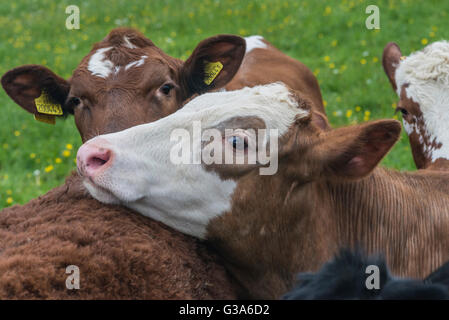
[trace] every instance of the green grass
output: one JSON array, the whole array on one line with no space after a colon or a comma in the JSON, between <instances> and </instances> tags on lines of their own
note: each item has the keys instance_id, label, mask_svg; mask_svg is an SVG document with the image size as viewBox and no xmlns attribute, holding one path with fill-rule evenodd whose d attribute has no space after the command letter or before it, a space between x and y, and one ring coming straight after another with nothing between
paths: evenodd
<instances>
[{"instance_id":1,"label":"green grass","mask_svg":"<svg viewBox=\"0 0 449 320\"><path fill-rule=\"evenodd\" d=\"M373 1L318 1L314 0L234 1L190 0L146 1L39 1L19 0L12 3L5 1L0 2L0 74L22 64L44 64L62 76L68 78L83 56L88 53L92 44L104 38L109 31L120 24L138 28L171 56L185 59L201 39L220 33L229 33L243 35L261 34L288 55L300 60L316 73L320 83L330 121L335 127L367 120L394 117L392 104L397 100L384 74L380 61L383 48L388 41L397 41L405 54L423 48L423 43L449 38L448 17L449 1L376 1L380 9L381 27L380 31L366 30L365 25L365 8ZM24 203L62 183L69 172L75 168L74 155L81 142L72 117L53 126L34 121L32 116L18 106L0 89L0 208L17 203ZM384 165L401 170L414 170L408 139L404 135L384 161ZM81 30L67 30L65 26L65 7L77 3L81 12ZM67 158L63 154L68 144L74 146Z\"/></svg>"}]
</instances>

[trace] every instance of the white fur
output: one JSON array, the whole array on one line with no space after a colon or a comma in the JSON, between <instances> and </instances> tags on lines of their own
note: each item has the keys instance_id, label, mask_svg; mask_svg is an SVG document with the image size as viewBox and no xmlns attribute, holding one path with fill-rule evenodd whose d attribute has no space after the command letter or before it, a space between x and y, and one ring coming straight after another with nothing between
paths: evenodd
<instances>
[{"instance_id":1,"label":"white fur","mask_svg":"<svg viewBox=\"0 0 449 320\"><path fill-rule=\"evenodd\" d=\"M124 46L130 48L130 49L134 49L138 47L136 46L130 42L128 37L126 36L124 36L124 44L125 42Z\"/></svg>"},{"instance_id":2,"label":"white fur","mask_svg":"<svg viewBox=\"0 0 449 320\"><path fill-rule=\"evenodd\" d=\"M259 35L255 35L253 36L245 37L246 45L246 50L245 54L247 54L253 50L253 49L260 48L264 49L267 48L267 44L263 41L265 39L261 36Z\"/></svg>"},{"instance_id":3,"label":"white fur","mask_svg":"<svg viewBox=\"0 0 449 320\"><path fill-rule=\"evenodd\" d=\"M102 78L106 78L112 73L116 74L120 71L121 67L120 66L116 66L109 60L105 58L105 53L113 47L107 47L99 49L93 54L89 60L88 65L88 70L93 74L91 75L97 76ZM143 65L147 56L143 55L139 60L129 63L124 67L125 71L132 67L139 67ZM129 45L125 42L125 46L132 49ZM124 38L130 43L128 44L132 45L126 37Z\"/></svg>"},{"instance_id":4,"label":"white fur","mask_svg":"<svg viewBox=\"0 0 449 320\"><path fill-rule=\"evenodd\" d=\"M428 139L428 141L442 144L441 148L435 149L425 146L429 156L433 162L440 158L449 159L449 49L449 42L445 41L441 41L430 44L422 50L414 53L401 62L395 73L398 95L400 96L403 84L408 84L406 91L407 97L419 104L425 125L425 133L418 132L416 127L405 128L410 135L410 130L415 130L420 136L420 138L423 142L423 133Z\"/></svg>"},{"instance_id":5,"label":"white fur","mask_svg":"<svg viewBox=\"0 0 449 320\"><path fill-rule=\"evenodd\" d=\"M104 78L108 77L112 71L114 67L114 64L109 60L105 58L105 52L109 51L113 47L106 47L104 48L98 49L90 58L88 64L88 69L92 74L92 75Z\"/></svg>"},{"instance_id":6,"label":"white fur","mask_svg":"<svg viewBox=\"0 0 449 320\"><path fill-rule=\"evenodd\" d=\"M125 70L127 70L132 67L138 67L144 64L145 60L148 57L145 55L143 56L138 60L130 63L125 66Z\"/></svg>"},{"instance_id":7,"label":"white fur","mask_svg":"<svg viewBox=\"0 0 449 320\"><path fill-rule=\"evenodd\" d=\"M226 92L207 93L192 100L176 113L151 123L138 126L116 133L101 136L87 142L98 146L109 148L114 153L114 159L110 166L94 178L95 185L89 182L84 182L87 188L96 199L108 203L121 203L145 215L162 222L182 232L200 238L204 238L209 221L231 209L231 199L237 183L233 180L222 180L215 172L208 170L201 164L173 164L170 160L170 151L175 143L169 139L174 129L184 129L192 133L192 122L201 121L202 128L213 128L226 120L237 116L241 117L250 116L258 117L265 122L266 129L277 129L280 136L286 133L297 117L305 117L309 112L299 108L297 101L292 98L288 89L282 84L277 83L268 85Z\"/></svg>"}]
</instances>

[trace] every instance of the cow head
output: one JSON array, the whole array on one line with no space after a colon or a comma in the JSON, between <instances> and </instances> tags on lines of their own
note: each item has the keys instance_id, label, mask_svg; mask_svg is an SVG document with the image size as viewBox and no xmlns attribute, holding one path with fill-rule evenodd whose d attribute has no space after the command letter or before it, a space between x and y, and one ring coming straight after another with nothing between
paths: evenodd
<instances>
[{"instance_id":1,"label":"cow head","mask_svg":"<svg viewBox=\"0 0 449 320\"><path fill-rule=\"evenodd\" d=\"M138 126L120 132L97 137L84 144L78 151L78 170L84 178L84 184L94 197L105 203L121 203L187 234L203 238L210 220L227 212L234 210L234 206L253 204L249 208L281 199L280 188L288 188L293 181L299 185L308 183L313 180L337 178L355 179L369 174L396 141L400 132L400 124L393 119L334 130L323 130L324 116L314 112L308 102L280 83L233 91L209 93L196 97L176 113L152 123Z\"/></svg>"},{"instance_id":2,"label":"cow head","mask_svg":"<svg viewBox=\"0 0 449 320\"><path fill-rule=\"evenodd\" d=\"M449 165L449 134L447 128L449 117L449 42L442 41L430 44L422 50L414 53L407 57L403 56L398 45L394 43L387 44L383 53L383 66L386 74L394 90L400 98L397 104L397 111L401 111L404 128L408 135L415 163L418 168L436 168Z\"/></svg>"},{"instance_id":3,"label":"cow head","mask_svg":"<svg viewBox=\"0 0 449 320\"><path fill-rule=\"evenodd\" d=\"M35 100L45 94L52 103L61 105L62 111L58 116L74 115L76 124L83 141L99 134L114 132L136 125L156 120L176 111L186 99L194 94L220 88L230 81L239 68L245 52L245 41L238 36L222 35L209 38L201 42L185 62L168 56L140 33L131 29L119 28L110 32L104 40L94 45L90 53L84 57L69 80L63 79L44 66L34 65L26 65L11 70L2 77L2 85L10 97L24 109L33 114L38 114Z\"/></svg>"}]
</instances>

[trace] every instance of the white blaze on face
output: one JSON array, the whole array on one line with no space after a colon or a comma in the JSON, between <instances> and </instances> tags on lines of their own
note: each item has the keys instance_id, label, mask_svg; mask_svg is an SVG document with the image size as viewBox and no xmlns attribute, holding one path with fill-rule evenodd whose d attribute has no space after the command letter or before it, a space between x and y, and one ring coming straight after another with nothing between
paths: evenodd
<instances>
[{"instance_id":1,"label":"white blaze on face","mask_svg":"<svg viewBox=\"0 0 449 320\"><path fill-rule=\"evenodd\" d=\"M177 142L171 139L172 132L176 130L186 130L192 135L194 121L200 121L202 128L215 128L235 117L257 117L263 121L267 130L277 129L280 136L286 133L297 117L307 116L308 111L299 108L297 101L292 98L288 89L281 83L233 91L208 93L195 98L175 113L152 123L141 125L116 133L101 136L88 142L94 144L98 138L104 141L103 146L112 150L114 159L110 166L102 172L100 176L94 178L95 185L89 182L84 183L94 197L103 202L121 203L145 215L160 221L180 231L200 238L204 238L209 221L231 209L231 199L237 182L231 179L223 180L214 170L207 170L204 164L174 164L170 159L171 151Z\"/></svg>"},{"instance_id":2,"label":"white blaze on face","mask_svg":"<svg viewBox=\"0 0 449 320\"><path fill-rule=\"evenodd\" d=\"M105 79L112 74L117 74L121 69L121 65L114 65L113 62L106 58L106 53L114 47L106 47L97 50L90 58L88 64L88 70L94 75ZM132 67L139 67L144 64L145 60L149 56L142 55L139 60L128 63L124 68L126 71ZM134 49L138 47L132 44L126 36L124 36L124 41L122 45L130 49Z\"/></svg>"},{"instance_id":3,"label":"white blaze on face","mask_svg":"<svg viewBox=\"0 0 449 320\"><path fill-rule=\"evenodd\" d=\"M245 37L246 45L246 50L245 54L247 54L253 50L253 49L260 48L264 49L267 48L267 44L263 41L265 39L261 36L259 35L255 35L253 36Z\"/></svg>"},{"instance_id":4,"label":"white blaze on face","mask_svg":"<svg viewBox=\"0 0 449 320\"><path fill-rule=\"evenodd\" d=\"M130 42L128 37L126 36L124 36L124 46L129 47L127 48L134 49L138 47L136 46Z\"/></svg>"},{"instance_id":5,"label":"white blaze on face","mask_svg":"<svg viewBox=\"0 0 449 320\"><path fill-rule=\"evenodd\" d=\"M422 50L414 53L401 62L396 71L395 77L399 96L404 85L408 85L405 90L408 98L419 104L423 119L424 127L421 131L415 124L409 124L404 120L404 127L408 134L415 131L420 135L420 140L423 141L422 135L426 135L428 142L436 145L441 144L441 148L432 148L430 145L423 148L433 162L440 158L449 159L449 48L449 42L443 41L439 41L431 44Z\"/></svg>"},{"instance_id":6,"label":"white blaze on face","mask_svg":"<svg viewBox=\"0 0 449 320\"><path fill-rule=\"evenodd\" d=\"M145 55L141 57L142 58L138 60L130 63L125 66L125 70L127 70L132 67L139 67L143 65L145 61L145 59L148 57Z\"/></svg>"},{"instance_id":7,"label":"white blaze on face","mask_svg":"<svg viewBox=\"0 0 449 320\"><path fill-rule=\"evenodd\" d=\"M114 67L114 65L110 60L106 59L105 54L105 53L111 49L113 48L111 47L105 47L107 48L102 48L97 50L90 58L89 62L88 63L88 69L92 74L92 75L104 78L107 78L112 71Z\"/></svg>"}]
</instances>

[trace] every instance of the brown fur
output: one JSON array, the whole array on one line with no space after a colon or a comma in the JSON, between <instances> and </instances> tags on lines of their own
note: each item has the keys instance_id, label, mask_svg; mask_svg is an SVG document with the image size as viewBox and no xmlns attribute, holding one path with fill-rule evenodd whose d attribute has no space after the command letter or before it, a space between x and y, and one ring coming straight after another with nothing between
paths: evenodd
<instances>
[{"instance_id":1,"label":"brown fur","mask_svg":"<svg viewBox=\"0 0 449 320\"><path fill-rule=\"evenodd\" d=\"M328 131L321 131L309 117L298 121L280 141L279 171L273 176L259 175L257 169L242 177L234 176L238 183L232 199L232 207L230 211L211 221L209 225L207 238L223 258L229 271L237 278L242 288L241 294L253 298L277 298L290 289L298 272L316 271L342 247L361 247L369 253L384 253L394 274L402 276L421 278L428 274L449 259L449 175L428 170L408 173L403 173L379 168L371 172L396 141L400 133L400 124L396 121L381 121Z\"/></svg>"},{"instance_id":2,"label":"brown fur","mask_svg":"<svg viewBox=\"0 0 449 320\"><path fill-rule=\"evenodd\" d=\"M174 231L157 222L118 206L106 206L89 197L80 187L78 175L71 175L63 186L56 188L23 206L18 205L2 210L0 217L0 299L217 299L235 299L235 293L223 268L216 262L220 260L197 240ZM73 264L80 268L80 290L66 290L65 281L68 276L65 272L66 267Z\"/></svg>"}]
</instances>

